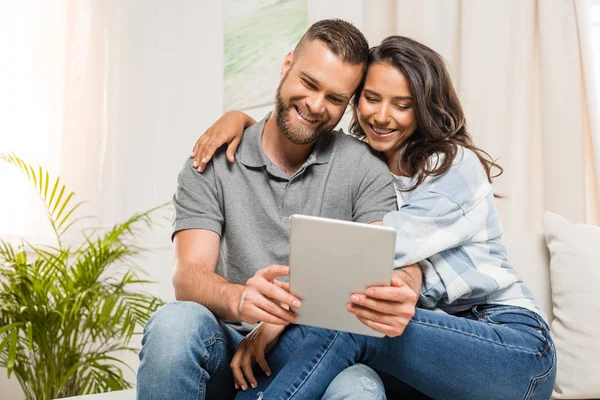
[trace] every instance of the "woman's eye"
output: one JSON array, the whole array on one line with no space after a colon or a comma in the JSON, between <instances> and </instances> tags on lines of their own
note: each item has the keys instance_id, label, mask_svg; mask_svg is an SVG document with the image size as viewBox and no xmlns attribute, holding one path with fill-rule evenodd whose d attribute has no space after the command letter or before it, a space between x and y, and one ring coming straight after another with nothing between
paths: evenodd
<instances>
[{"instance_id":1,"label":"woman's eye","mask_svg":"<svg viewBox=\"0 0 600 400\"><path fill-rule=\"evenodd\" d=\"M372 97L366 96L365 97L365 98L367 101L372 103L377 101L378 100Z\"/></svg>"}]
</instances>

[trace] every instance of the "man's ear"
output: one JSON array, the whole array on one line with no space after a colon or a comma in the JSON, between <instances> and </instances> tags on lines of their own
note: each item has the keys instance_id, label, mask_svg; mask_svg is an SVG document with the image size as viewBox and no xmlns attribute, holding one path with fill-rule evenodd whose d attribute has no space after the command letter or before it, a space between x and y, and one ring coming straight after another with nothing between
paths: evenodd
<instances>
[{"instance_id":1,"label":"man's ear","mask_svg":"<svg viewBox=\"0 0 600 400\"><path fill-rule=\"evenodd\" d=\"M283 78L289 70L291 68L293 61L294 52L292 49L285 57L281 67L280 74L280 78L283 79Z\"/></svg>"}]
</instances>

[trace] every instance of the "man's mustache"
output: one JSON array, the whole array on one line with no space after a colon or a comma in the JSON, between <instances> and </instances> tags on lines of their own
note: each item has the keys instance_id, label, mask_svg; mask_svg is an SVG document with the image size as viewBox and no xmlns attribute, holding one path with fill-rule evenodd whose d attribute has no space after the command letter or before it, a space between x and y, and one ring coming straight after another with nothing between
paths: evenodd
<instances>
[{"instance_id":1,"label":"man's mustache","mask_svg":"<svg viewBox=\"0 0 600 400\"><path fill-rule=\"evenodd\" d=\"M303 104L299 102L293 102L292 105L293 106L297 107L298 111L300 112L301 116L306 117L306 118L319 123L326 122L327 118L326 115L322 114L315 114L311 113L309 109Z\"/></svg>"}]
</instances>

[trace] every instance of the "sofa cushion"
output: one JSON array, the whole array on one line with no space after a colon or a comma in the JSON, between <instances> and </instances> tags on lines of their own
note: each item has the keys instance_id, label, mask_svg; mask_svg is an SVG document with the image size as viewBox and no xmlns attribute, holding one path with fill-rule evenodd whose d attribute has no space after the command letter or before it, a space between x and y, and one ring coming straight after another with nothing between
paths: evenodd
<instances>
[{"instance_id":1,"label":"sofa cushion","mask_svg":"<svg viewBox=\"0 0 600 400\"><path fill-rule=\"evenodd\" d=\"M546 315L550 324L553 319L552 304L550 285L550 272L549 267L550 261L550 257L543 233L523 233L521 234L506 234L503 238L507 251L507 258L510 265L517 270L519 276L525 284L533 293L540 304L540 306Z\"/></svg>"},{"instance_id":2,"label":"sofa cushion","mask_svg":"<svg viewBox=\"0 0 600 400\"><path fill-rule=\"evenodd\" d=\"M552 334L557 348L558 372L553 397L559 399L600 398L600 319L596 317L600 306L600 297L598 293L600 286L600 227L571 224L558 215L546 212L543 220L547 243L551 256L550 266L554 319L551 325Z\"/></svg>"}]
</instances>

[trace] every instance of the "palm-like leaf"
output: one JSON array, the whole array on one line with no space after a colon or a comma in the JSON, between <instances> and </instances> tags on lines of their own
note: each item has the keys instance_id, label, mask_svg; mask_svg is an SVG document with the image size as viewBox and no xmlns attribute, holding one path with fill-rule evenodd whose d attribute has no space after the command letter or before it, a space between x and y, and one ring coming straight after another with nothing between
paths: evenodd
<instances>
[{"instance_id":1,"label":"palm-like leaf","mask_svg":"<svg viewBox=\"0 0 600 400\"><path fill-rule=\"evenodd\" d=\"M136 290L138 285L150 282L139 278L133 266L133 258L144 250L132 244L142 228L151 227L151 215L165 205L138 214L102 233L97 229L83 234L80 246L65 246L61 236L77 221L72 214L81 203L72 205L73 194L42 168L33 168L13 154L0 154L0 158L18 167L36 187L47 208L49 220L58 239L58 247L45 246L40 247L25 241L16 249L10 243L0 240L0 364L17 377L28 399L46 399L115 390L132 387L123 377L123 369L128 367L115 356L121 351L136 351L128 346L137 327L143 326L155 309L163 303L158 298Z\"/></svg>"},{"instance_id":2,"label":"palm-like leaf","mask_svg":"<svg viewBox=\"0 0 600 400\"><path fill-rule=\"evenodd\" d=\"M74 192L69 192L64 184L62 184L59 177L52 179L48 171L39 166L35 168L24 161L12 153L0 153L0 158L18 168L21 172L25 174L29 180L35 187L46 205L47 213L50 223L58 241L59 247L62 246L61 238L80 218L72 219L74 213L84 202L73 203Z\"/></svg>"}]
</instances>

